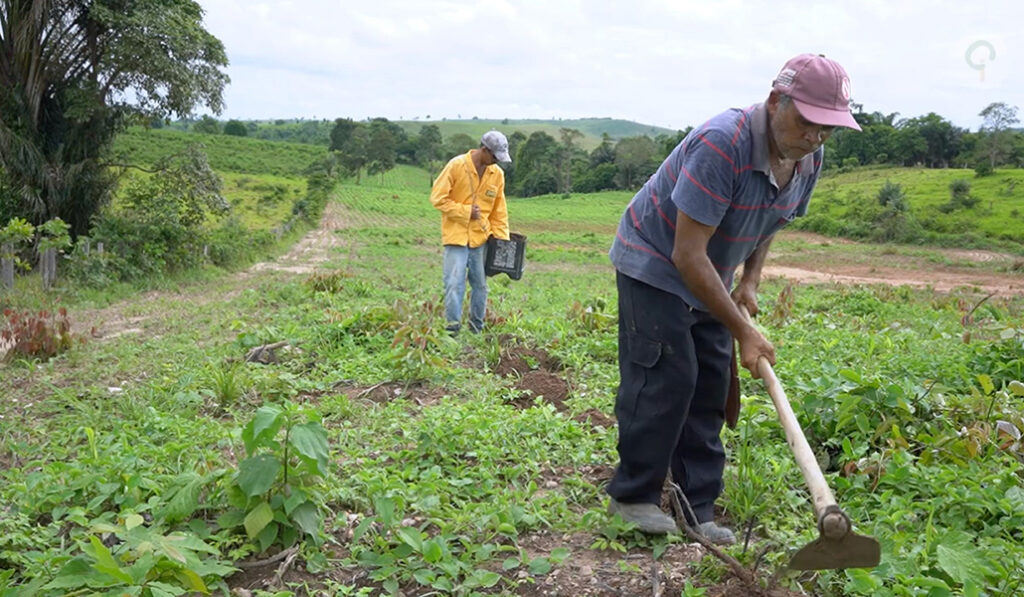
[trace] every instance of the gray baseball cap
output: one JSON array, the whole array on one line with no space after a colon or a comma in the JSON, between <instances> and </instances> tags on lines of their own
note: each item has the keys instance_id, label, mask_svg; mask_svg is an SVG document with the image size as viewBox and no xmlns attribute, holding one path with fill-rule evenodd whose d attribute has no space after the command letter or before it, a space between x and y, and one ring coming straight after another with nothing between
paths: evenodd
<instances>
[{"instance_id":1,"label":"gray baseball cap","mask_svg":"<svg viewBox=\"0 0 1024 597\"><path fill-rule=\"evenodd\" d=\"M509 145L506 137L500 131L492 130L483 134L481 138L481 144L493 153L496 159L500 162L509 163L512 161L508 149Z\"/></svg>"}]
</instances>

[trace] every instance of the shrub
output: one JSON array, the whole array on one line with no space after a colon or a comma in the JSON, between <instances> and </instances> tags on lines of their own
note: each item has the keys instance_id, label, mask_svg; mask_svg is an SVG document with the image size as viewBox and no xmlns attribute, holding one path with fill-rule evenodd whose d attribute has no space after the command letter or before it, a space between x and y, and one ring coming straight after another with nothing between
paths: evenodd
<instances>
[{"instance_id":1,"label":"shrub","mask_svg":"<svg viewBox=\"0 0 1024 597\"><path fill-rule=\"evenodd\" d=\"M237 136L244 137L248 135L248 130L245 124L238 120L232 119L225 124L223 130L223 134L231 136Z\"/></svg>"},{"instance_id":2,"label":"shrub","mask_svg":"<svg viewBox=\"0 0 1024 597\"><path fill-rule=\"evenodd\" d=\"M5 308L3 314L7 327L0 333L0 340L11 346L3 359L9 360L19 356L32 359L47 360L71 348L74 341L66 309L60 308L55 314L45 311L33 312L27 311L23 312Z\"/></svg>"},{"instance_id":3,"label":"shrub","mask_svg":"<svg viewBox=\"0 0 1024 597\"><path fill-rule=\"evenodd\" d=\"M961 208L970 209L979 203L980 199L970 194L971 188L970 182L964 179L956 179L951 182L949 186L951 197L949 202L939 207L939 210L944 213L948 213Z\"/></svg>"},{"instance_id":4,"label":"shrub","mask_svg":"<svg viewBox=\"0 0 1024 597\"><path fill-rule=\"evenodd\" d=\"M892 211L901 212L906 212L909 208L905 194L900 184L887 181L880 189L877 195L878 202L881 206L890 208Z\"/></svg>"}]
</instances>

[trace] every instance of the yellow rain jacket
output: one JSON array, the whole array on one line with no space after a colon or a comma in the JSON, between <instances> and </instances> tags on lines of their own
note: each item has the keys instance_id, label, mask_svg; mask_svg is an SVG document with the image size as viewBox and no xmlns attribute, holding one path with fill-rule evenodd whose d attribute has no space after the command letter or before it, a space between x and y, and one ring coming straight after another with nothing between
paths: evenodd
<instances>
[{"instance_id":1,"label":"yellow rain jacket","mask_svg":"<svg viewBox=\"0 0 1024 597\"><path fill-rule=\"evenodd\" d=\"M482 179L477 174L471 158L471 151L455 157L449 161L433 184L430 200L435 207L442 212L442 244L475 247L482 246L491 235L504 240L509 240L508 216L504 188L504 172L495 164L486 167ZM476 220L470 220L474 200L479 207L481 216Z\"/></svg>"}]
</instances>

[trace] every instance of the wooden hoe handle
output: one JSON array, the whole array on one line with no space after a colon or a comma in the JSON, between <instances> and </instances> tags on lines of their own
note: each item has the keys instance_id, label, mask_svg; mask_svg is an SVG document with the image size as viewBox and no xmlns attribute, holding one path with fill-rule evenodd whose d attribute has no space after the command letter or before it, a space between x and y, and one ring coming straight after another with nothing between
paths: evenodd
<instances>
[{"instance_id":1,"label":"wooden hoe handle","mask_svg":"<svg viewBox=\"0 0 1024 597\"><path fill-rule=\"evenodd\" d=\"M820 531L825 537L838 539L846 535L852 529L849 519L839 508L799 424L784 390L767 358L760 356L757 363L758 371L775 406L789 445L797 463L802 472L813 501L815 515L818 521ZM740 304L739 309L749 323L751 319L745 306Z\"/></svg>"}]
</instances>

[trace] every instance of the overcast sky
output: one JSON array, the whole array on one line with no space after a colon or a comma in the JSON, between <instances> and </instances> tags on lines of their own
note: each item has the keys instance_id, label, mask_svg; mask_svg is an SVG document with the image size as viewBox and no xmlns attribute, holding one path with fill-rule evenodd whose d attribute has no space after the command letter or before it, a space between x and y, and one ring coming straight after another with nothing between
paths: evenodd
<instances>
[{"instance_id":1,"label":"overcast sky","mask_svg":"<svg viewBox=\"0 0 1024 597\"><path fill-rule=\"evenodd\" d=\"M850 2L698 0L256 0L201 0L207 29L224 43L230 61L224 118L364 118L381 116L391 119L487 118L491 119L613 117L675 129L698 124L722 110L764 100L774 76L789 57L804 52L823 53L843 64L852 79L853 97L864 109L913 117L935 112L962 127L976 130L982 120L976 115L992 101L1024 107L1024 1L1003 0L943 2L872 0Z\"/></svg>"}]
</instances>

